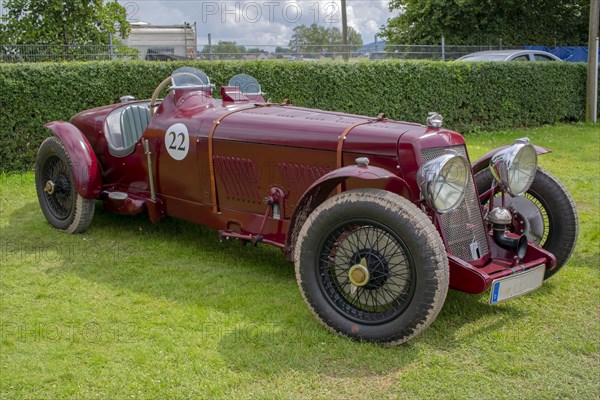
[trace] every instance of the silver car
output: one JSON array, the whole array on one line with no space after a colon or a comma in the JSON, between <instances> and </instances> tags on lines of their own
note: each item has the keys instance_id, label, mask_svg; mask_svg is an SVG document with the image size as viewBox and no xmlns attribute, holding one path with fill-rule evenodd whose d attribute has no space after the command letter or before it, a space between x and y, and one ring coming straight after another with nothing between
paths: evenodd
<instances>
[{"instance_id":1,"label":"silver car","mask_svg":"<svg viewBox=\"0 0 600 400\"><path fill-rule=\"evenodd\" d=\"M472 62L487 61L497 62L508 61L563 61L556 56L547 52L539 50L494 50L492 51L482 51L469 54L457 59L456 61Z\"/></svg>"}]
</instances>

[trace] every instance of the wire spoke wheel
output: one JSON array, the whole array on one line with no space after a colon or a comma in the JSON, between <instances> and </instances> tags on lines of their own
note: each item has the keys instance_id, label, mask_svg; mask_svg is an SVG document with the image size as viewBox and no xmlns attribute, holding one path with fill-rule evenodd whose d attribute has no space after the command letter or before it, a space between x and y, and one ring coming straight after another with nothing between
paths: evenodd
<instances>
[{"instance_id":1,"label":"wire spoke wheel","mask_svg":"<svg viewBox=\"0 0 600 400\"><path fill-rule=\"evenodd\" d=\"M508 228L510 232L518 234L526 234L528 241L544 247L550 235L550 230L553 226L552 222L555 218L545 200L535 192L530 191L519 197L507 197L505 200L505 206L513 213L515 217L512 224ZM499 190L495 195L494 200L494 207L502 207L501 194ZM485 206L489 203L486 198L481 204Z\"/></svg>"},{"instance_id":2,"label":"wire spoke wheel","mask_svg":"<svg viewBox=\"0 0 600 400\"><path fill-rule=\"evenodd\" d=\"M42 167L42 172L43 182L46 182L44 188L44 198L48 206L58 220L63 220L67 219L73 210L74 206L74 189L71 184L69 176L70 172L65 162L57 156L50 156Z\"/></svg>"},{"instance_id":3,"label":"wire spoke wheel","mask_svg":"<svg viewBox=\"0 0 600 400\"><path fill-rule=\"evenodd\" d=\"M35 177L37 195L41 210L50 224L55 228L68 233L75 233L84 232L89 226L93 217L95 204L95 199L85 199L78 194L73 172L73 168L69 154L61 140L57 137L49 137L41 144L36 158Z\"/></svg>"},{"instance_id":4,"label":"wire spoke wheel","mask_svg":"<svg viewBox=\"0 0 600 400\"><path fill-rule=\"evenodd\" d=\"M333 332L358 340L392 344L401 344L419 335L435 320L445 300L449 282L448 260L439 234L427 216L407 199L393 193L376 189L362 189L349 191L327 199L310 214L299 232L294 254L297 281L304 300L317 319Z\"/></svg>"},{"instance_id":5,"label":"wire spoke wheel","mask_svg":"<svg viewBox=\"0 0 600 400\"><path fill-rule=\"evenodd\" d=\"M331 303L350 318L362 323L375 324L387 321L402 313L412 297L414 290L414 264L409 252L401 239L388 228L372 221L359 220L347 223L335 228L327 235L320 252L319 261L321 284ZM352 273L359 276L359 279L353 279ZM356 269L359 265L364 271Z\"/></svg>"},{"instance_id":6,"label":"wire spoke wheel","mask_svg":"<svg viewBox=\"0 0 600 400\"><path fill-rule=\"evenodd\" d=\"M517 225L515 228L516 231L526 234L529 240L543 247L548 239L549 235L549 231L551 226L550 221L550 217L548 214L547 207L537 197L530 193L526 193L521 199L528 203L522 207L517 208Z\"/></svg>"}]
</instances>

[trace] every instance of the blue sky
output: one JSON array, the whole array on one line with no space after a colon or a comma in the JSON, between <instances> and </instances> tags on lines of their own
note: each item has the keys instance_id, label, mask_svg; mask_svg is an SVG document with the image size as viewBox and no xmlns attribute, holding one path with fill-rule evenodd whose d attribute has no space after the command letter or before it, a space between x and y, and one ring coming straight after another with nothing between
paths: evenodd
<instances>
[{"instance_id":1,"label":"blue sky","mask_svg":"<svg viewBox=\"0 0 600 400\"><path fill-rule=\"evenodd\" d=\"M211 33L215 42L222 40L234 40L243 45L287 45L292 34L294 27L303 24L308 25L315 23L326 26L337 26L341 28L341 9L339 0L209 0L118 0L127 9L130 22L145 22L155 25L180 24L184 22L197 23L199 45L207 43L207 33ZM389 17L397 15L397 12L391 13L388 9L388 0L347 0L348 20L350 25L362 34L364 43L374 42L374 36Z\"/></svg>"}]
</instances>

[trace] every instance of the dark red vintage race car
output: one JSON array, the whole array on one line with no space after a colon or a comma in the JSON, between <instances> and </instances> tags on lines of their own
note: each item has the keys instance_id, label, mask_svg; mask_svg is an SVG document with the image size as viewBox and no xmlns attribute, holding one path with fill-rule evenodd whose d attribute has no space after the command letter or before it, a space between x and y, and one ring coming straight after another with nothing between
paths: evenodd
<instances>
[{"instance_id":1,"label":"dark red vintage race car","mask_svg":"<svg viewBox=\"0 0 600 400\"><path fill-rule=\"evenodd\" d=\"M90 225L98 199L108 211L130 215L146 212L153 223L169 216L216 228L223 239L237 239L254 244L264 243L278 247L295 263L298 284L305 301L316 317L332 331L359 340L398 344L415 337L433 322L443 305L449 288L476 294L490 289L490 302L495 304L536 289L565 265L575 246L579 224L573 201L561 182L537 166L537 156L550 151L523 140L492 151L471 164L462 135L443 128L441 116L431 112L426 126L389 120L383 115L368 117L294 107L288 100L278 105L265 100L257 80L242 74L220 89L221 99L213 98L213 86L204 72L186 66L175 71L157 87L149 101L138 101L126 95L120 103L82 112L67 122L57 121L46 125L55 135L42 142L36 161L36 185L41 209L52 226L68 233L84 232ZM157 99L166 90L164 100Z\"/></svg>"}]
</instances>

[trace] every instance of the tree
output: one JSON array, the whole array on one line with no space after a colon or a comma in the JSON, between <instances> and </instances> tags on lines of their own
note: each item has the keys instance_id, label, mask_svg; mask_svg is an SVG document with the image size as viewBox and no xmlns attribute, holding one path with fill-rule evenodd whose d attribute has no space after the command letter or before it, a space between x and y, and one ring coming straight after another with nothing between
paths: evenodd
<instances>
[{"instance_id":1,"label":"tree","mask_svg":"<svg viewBox=\"0 0 600 400\"><path fill-rule=\"evenodd\" d=\"M361 35L351 27L348 30L348 47L344 47L343 42L343 35L338 27L328 28L313 23L310 27L303 25L294 28L294 33L288 45L294 53L301 52L302 54L314 57L325 54L346 53L358 50L363 44Z\"/></svg>"},{"instance_id":2,"label":"tree","mask_svg":"<svg viewBox=\"0 0 600 400\"><path fill-rule=\"evenodd\" d=\"M280 46L277 46L275 50L275 53L278 54L289 54L293 53L293 50L289 48L285 48Z\"/></svg>"},{"instance_id":3,"label":"tree","mask_svg":"<svg viewBox=\"0 0 600 400\"><path fill-rule=\"evenodd\" d=\"M5 24L0 25L0 44L59 45L73 46L80 45L105 45L109 43L109 33L115 34L117 30L122 37L127 37L130 29L125 8L113 0L104 3L103 0L6 0L4 4Z\"/></svg>"},{"instance_id":4,"label":"tree","mask_svg":"<svg viewBox=\"0 0 600 400\"><path fill-rule=\"evenodd\" d=\"M390 10L401 10L401 15L388 20L388 25L382 29L381 37L391 44L439 44L443 34L447 44L481 45L502 43L507 46L531 44L542 45L577 45L585 43L589 10L589 0L504 0L500 1L484 0L391 0L389 6Z\"/></svg>"},{"instance_id":5,"label":"tree","mask_svg":"<svg viewBox=\"0 0 600 400\"><path fill-rule=\"evenodd\" d=\"M332 45L328 49L333 52L340 53L349 53L353 51L359 50L363 45L362 36L355 30L351 27L348 28L348 43L349 47L344 46L343 41L343 33L338 27L334 27L330 29L329 35Z\"/></svg>"},{"instance_id":6,"label":"tree","mask_svg":"<svg viewBox=\"0 0 600 400\"><path fill-rule=\"evenodd\" d=\"M294 53L292 49L286 47L286 48L279 46L277 46L275 50L277 60L278 59L284 59L284 55L288 54L292 54Z\"/></svg>"},{"instance_id":7,"label":"tree","mask_svg":"<svg viewBox=\"0 0 600 400\"><path fill-rule=\"evenodd\" d=\"M237 42L233 41L219 41L217 45L212 46L212 54L214 55L214 59L228 60L233 59L241 59L242 55L247 52L245 47L241 45L237 45ZM209 46L205 46L201 52L201 54L206 57L210 54L210 50Z\"/></svg>"},{"instance_id":8,"label":"tree","mask_svg":"<svg viewBox=\"0 0 600 400\"><path fill-rule=\"evenodd\" d=\"M246 51L247 54L267 54L269 53L265 50L258 48L248 48Z\"/></svg>"}]
</instances>

